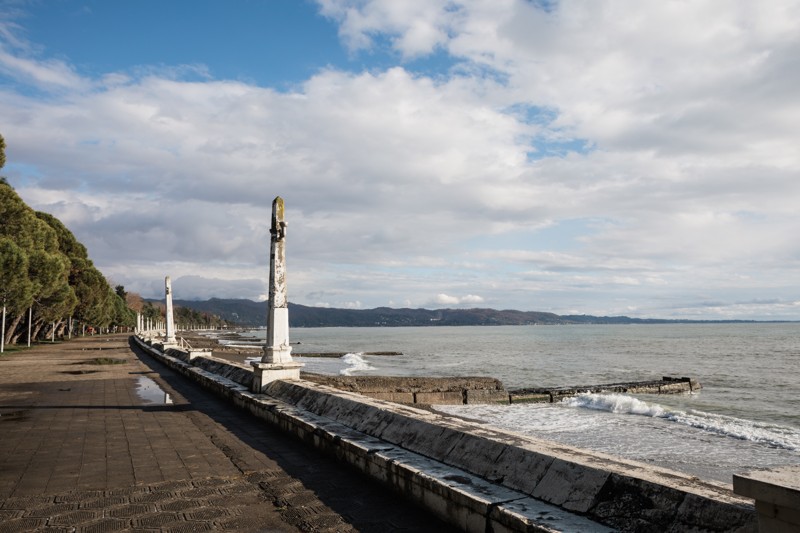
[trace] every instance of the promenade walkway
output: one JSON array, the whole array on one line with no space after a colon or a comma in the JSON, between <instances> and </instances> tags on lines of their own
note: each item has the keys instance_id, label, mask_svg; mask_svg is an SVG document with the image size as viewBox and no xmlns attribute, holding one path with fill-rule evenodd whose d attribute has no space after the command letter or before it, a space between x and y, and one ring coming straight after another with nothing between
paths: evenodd
<instances>
[{"instance_id":1,"label":"promenade walkway","mask_svg":"<svg viewBox=\"0 0 800 533\"><path fill-rule=\"evenodd\" d=\"M62 344L44 345L0 356L0 531L207 531L449 531L448 527L431 515L398 498L373 481L294 440L219 399L129 346L128 335L82 337Z\"/></svg>"}]
</instances>

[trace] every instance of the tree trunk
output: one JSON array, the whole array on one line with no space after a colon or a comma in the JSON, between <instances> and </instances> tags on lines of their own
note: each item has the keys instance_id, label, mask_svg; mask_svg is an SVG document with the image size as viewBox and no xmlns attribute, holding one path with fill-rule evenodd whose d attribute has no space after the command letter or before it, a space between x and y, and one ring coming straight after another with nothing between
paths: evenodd
<instances>
[{"instance_id":1,"label":"tree trunk","mask_svg":"<svg viewBox=\"0 0 800 533\"><path fill-rule=\"evenodd\" d=\"M32 334L32 338L33 340L37 340L40 331L45 324L44 320L38 319L34 324Z\"/></svg>"},{"instance_id":2,"label":"tree trunk","mask_svg":"<svg viewBox=\"0 0 800 533\"><path fill-rule=\"evenodd\" d=\"M8 326L5 332L6 345L14 344L16 343L16 339L19 335L19 332L15 337L14 333L20 322L24 316L24 312L22 315L17 316L9 324L8 322L9 316L6 317Z\"/></svg>"},{"instance_id":3,"label":"tree trunk","mask_svg":"<svg viewBox=\"0 0 800 533\"><path fill-rule=\"evenodd\" d=\"M62 319L55 323L55 336L63 340L65 338L66 326L66 322Z\"/></svg>"}]
</instances>

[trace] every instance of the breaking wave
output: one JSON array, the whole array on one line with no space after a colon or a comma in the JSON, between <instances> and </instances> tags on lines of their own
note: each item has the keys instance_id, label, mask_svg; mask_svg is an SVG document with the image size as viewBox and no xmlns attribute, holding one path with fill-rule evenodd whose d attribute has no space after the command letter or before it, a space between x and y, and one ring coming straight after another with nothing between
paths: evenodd
<instances>
[{"instance_id":1,"label":"breaking wave","mask_svg":"<svg viewBox=\"0 0 800 533\"><path fill-rule=\"evenodd\" d=\"M350 376L357 372L375 370L375 368L364 358L362 353L347 353L339 359L348 366L339 371L339 375Z\"/></svg>"},{"instance_id":2,"label":"breaking wave","mask_svg":"<svg viewBox=\"0 0 800 533\"><path fill-rule=\"evenodd\" d=\"M561 403L570 407L591 409L618 414L644 416L662 419L719 435L764 444L771 447L795 451L800 450L800 433L797 429L780 425L741 419L734 417L694 410L687 411L673 410L657 404L651 404L630 396L619 394L584 394L563 400Z\"/></svg>"}]
</instances>

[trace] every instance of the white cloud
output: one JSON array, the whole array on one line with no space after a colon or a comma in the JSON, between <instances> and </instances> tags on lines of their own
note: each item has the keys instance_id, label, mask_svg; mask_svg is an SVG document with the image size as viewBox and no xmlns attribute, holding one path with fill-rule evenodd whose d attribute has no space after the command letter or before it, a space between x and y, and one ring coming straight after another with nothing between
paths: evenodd
<instances>
[{"instance_id":1,"label":"white cloud","mask_svg":"<svg viewBox=\"0 0 800 533\"><path fill-rule=\"evenodd\" d=\"M265 300L266 284L264 279L230 279L210 278L194 275L184 275L173 279L173 297L177 299L195 299L202 300L213 298L246 298L254 300ZM188 298L183 295L192 295ZM163 296L163 283L162 285L162 298Z\"/></svg>"},{"instance_id":2,"label":"white cloud","mask_svg":"<svg viewBox=\"0 0 800 533\"><path fill-rule=\"evenodd\" d=\"M442 305L457 305L460 303L460 299L457 297L448 295L443 293L438 293L434 299L435 303Z\"/></svg>"},{"instance_id":3,"label":"white cloud","mask_svg":"<svg viewBox=\"0 0 800 533\"><path fill-rule=\"evenodd\" d=\"M476 295L470 294L460 297L456 296L452 296L442 293L438 293L433 300L433 303L437 305L456 306L471 304L476 304L483 303L484 299L481 297Z\"/></svg>"},{"instance_id":4,"label":"white cloud","mask_svg":"<svg viewBox=\"0 0 800 533\"><path fill-rule=\"evenodd\" d=\"M33 58L23 57L15 54L0 42L0 72L5 73L10 77L19 78L45 89L84 89L89 86L85 79L78 75L71 66L61 61L55 60L41 61Z\"/></svg>"},{"instance_id":5,"label":"white cloud","mask_svg":"<svg viewBox=\"0 0 800 533\"><path fill-rule=\"evenodd\" d=\"M350 49L355 51L373 46L375 34L389 34L393 45L406 58L427 54L433 49L447 41L450 22L449 10L453 4L445 0L409 0L401 2L362 2L356 3L338 0L319 0L322 13L340 23L339 34Z\"/></svg>"},{"instance_id":6,"label":"white cloud","mask_svg":"<svg viewBox=\"0 0 800 533\"><path fill-rule=\"evenodd\" d=\"M109 72L90 80L65 61L39 57L19 40L0 47L0 68L6 77L51 92L46 99L6 85L0 88L0 117L8 148L6 173L28 203L61 217L83 242L104 272L141 288L166 274L221 280L262 280L268 245L269 205L276 194L287 200L290 297L299 303L372 307L390 301L413 305L491 305L505 308L691 314L698 295L708 289L714 301L797 300L796 274L799 263L800 129L798 4L769 0L757 5L723 1L641 3L564 0L548 11L524 1L407 2L323 0L320 4L354 54L368 54L389 43L405 66L350 72L331 67L284 92L243 82L212 79L202 65ZM794 306L767 304L701 308L708 313L800 317ZM433 53L447 53L460 64L436 77L414 74L408 61ZM587 221L576 233L563 228L574 220ZM247 295L259 292L252 284L244 284Z\"/></svg>"}]
</instances>

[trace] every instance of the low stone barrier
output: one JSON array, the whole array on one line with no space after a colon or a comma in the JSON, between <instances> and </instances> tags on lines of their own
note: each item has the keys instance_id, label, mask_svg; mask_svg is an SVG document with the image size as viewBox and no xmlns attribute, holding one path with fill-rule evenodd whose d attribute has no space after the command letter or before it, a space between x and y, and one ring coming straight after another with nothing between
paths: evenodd
<instances>
[{"instance_id":1,"label":"low stone barrier","mask_svg":"<svg viewBox=\"0 0 800 533\"><path fill-rule=\"evenodd\" d=\"M208 364L165 354L137 339L154 356L252 413L364 471L466 531L623 531L756 531L756 516L751 501L734 495L725 484L701 481L685 474L497 430L408 406L391 403L305 381L275 381L266 388L267 394L254 394L243 384L201 368Z\"/></svg>"},{"instance_id":2,"label":"low stone barrier","mask_svg":"<svg viewBox=\"0 0 800 533\"><path fill-rule=\"evenodd\" d=\"M166 354L212 373L226 378L250 389L253 381L253 371L252 367L215 357L211 356L209 352L187 351L176 348L167 348Z\"/></svg>"},{"instance_id":3,"label":"low stone barrier","mask_svg":"<svg viewBox=\"0 0 800 533\"><path fill-rule=\"evenodd\" d=\"M475 404L542 403L554 403L579 394L594 393L667 394L688 393L702 388L697 380L687 377L664 377L660 380L551 388L530 388L506 390L500 380L487 377L448 377L442 378L420 377L360 376L332 376L308 373L303 373L303 379L346 391L355 392L368 397L405 404L444 405Z\"/></svg>"},{"instance_id":4,"label":"low stone barrier","mask_svg":"<svg viewBox=\"0 0 800 533\"><path fill-rule=\"evenodd\" d=\"M338 421L346 426L502 485L522 493L622 529L665 531L707 530L718 531L755 530L755 517L752 505L746 500L735 496L727 486L719 483L701 481L691 476L635 462L486 428L480 425L445 417L409 406L390 406L322 386L299 382L284 382L273 383L267 392L274 397L313 413Z\"/></svg>"},{"instance_id":5,"label":"low stone barrier","mask_svg":"<svg viewBox=\"0 0 800 533\"><path fill-rule=\"evenodd\" d=\"M674 394L687 393L701 389L700 383L691 377L671 377L667 376L659 380L579 386L548 388L533 388L517 389L509 391L510 403L529 403L534 402L553 403L558 402L566 398L581 394L602 393L655 394Z\"/></svg>"},{"instance_id":6,"label":"low stone barrier","mask_svg":"<svg viewBox=\"0 0 800 533\"><path fill-rule=\"evenodd\" d=\"M501 381L495 378L485 377L438 377L342 376L332 376L308 373L302 373L303 380L330 386L340 390L355 392L365 396L397 403L435 405L480 404L509 404L509 393L505 390Z\"/></svg>"}]
</instances>

